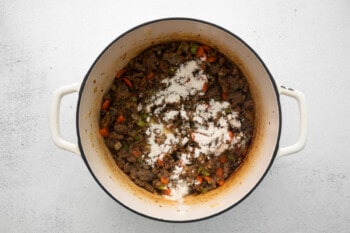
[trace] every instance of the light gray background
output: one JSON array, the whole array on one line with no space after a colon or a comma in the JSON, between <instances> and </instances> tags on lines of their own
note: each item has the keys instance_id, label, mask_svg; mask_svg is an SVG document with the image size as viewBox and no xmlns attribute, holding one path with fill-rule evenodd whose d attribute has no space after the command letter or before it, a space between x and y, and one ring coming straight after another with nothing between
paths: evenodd
<instances>
[{"instance_id":1,"label":"light gray background","mask_svg":"<svg viewBox=\"0 0 350 233\"><path fill-rule=\"evenodd\" d=\"M89 0L65 1L38 1L0 0L0 209L0 232L197 232L350 232L350 154L348 148L350 141L350 1L245 1L138 1L97 1ZM241 204L219 216L205 221L185 224L164 223L148 219L135 214L115 203L95 182L79 156L59 149L51 141L49 130L48 116L53 91L62 86L82 80L97 55L116 37L130 28L146 21L169 16L182 16L198 18L220 25L235 33L253 47L266 63L278 84L292 87L304 93L309 107L310 129L307 147L301 153L276 160L260 186ZM295 142L298 132L298 114L296 102L283 97L283 123L282 146ZM76 94L64 99L62 109L62 134L70 140L76 142L75 121Z\"/></svg>"}]
</instances>

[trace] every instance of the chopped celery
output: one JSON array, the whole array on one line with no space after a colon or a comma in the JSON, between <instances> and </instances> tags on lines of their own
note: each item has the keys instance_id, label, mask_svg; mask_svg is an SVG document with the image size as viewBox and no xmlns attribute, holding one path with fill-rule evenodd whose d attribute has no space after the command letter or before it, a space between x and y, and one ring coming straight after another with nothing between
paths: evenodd
<instances>
[{"instance_id":1,"label":"chopped celery","mask_svg":"<svg viewBox=\"0 0 350 233\"><path fill-rule=\"evenodd\" d=\"M146 121L148 117L148 115L144 113L143 112L140 116L143 121Z\"/></svg>"},{"instance_id":2,"label":"chopped celery","mask_svg":"<svg viewBox=\"0 0 350 233\"><path fill-rule=\"evenodd\" d=\"M201 191L201 193L205 193L208 192L208 188L202 188Z\"/></svg>"},{"instance_id":3,"label":"chopped celery","mask_svg":"<svg viewBox=\"0 0 350 233\"><path fill-rule=\"evenodd\" d=\"M128 151L129 147L126 143L125 145L124 143L123 148L125 151Z\"/></svg>"},{"instance_id":4,"label":"chopped celery","mask_svg":"<svg viewBox=\"0 0 350 233\"><path fill-rule=\"evenodd\" d=\"M196 54L198 47L199 47L198 44L193 44L190 48L191 55L192 54Z\"/></svg>"},{"instance_id":5,"label":"chopped celery","mask_svg":"<svg viewBox=\"0 0 350 233\"><path fill-rule=\"evenodd\" d=\"M141 139L139 135L136 135L134 138L135 141L139 141Z\"/></svg>"},{"instance_id":6,"label":"chopped celery","mask_svg":"<svg viewBox=\"0 0 350 233\"><path fill-rule=\"evenodd\" d=\"M156 187L157 189L162 190L167 190L168 188L164 185L160 185Z\"/></svg>"},{"instance_id":7,"label":"chopped celery","mask_svg":"<svg viewBox=\"0 0 350 233\"><path fill-rule=\"evenodd\" d=\"M172 66L169 70L169 74L171 75L175 75L176 71L177 70L173 67Z\"/></svg>"},{"instance_id":8,"label":"chopped celery","mask_svg":"<svg viewBox=\"0 0 350 233\"><path fill-rule=\"evenodd\" d=\"M201 165L198 169L198 173L204 176L210 176L210 173L202 166Z\"/></svg>"},{"instance_id":9,"label":"chopped celery","mask_svg":"<svg viewBox=\"0 0 350 233\"><path fill-rule=\"evenodd\" d=\"M210 176L210 173L206 170L204 170L204 172L203 170L201 174L204 176Z\"/></svg>"},{"instance_id":10,"label":"chopped celery","mask_svg":"<svg viewBox=\"0 0 350 233\"><path fill-rule=\"evenodd\" d=\"M145 127L146 125L146 123L144 121L140 120L137 122L137 125L140 127Z\"/></svg>"}]
</instances>

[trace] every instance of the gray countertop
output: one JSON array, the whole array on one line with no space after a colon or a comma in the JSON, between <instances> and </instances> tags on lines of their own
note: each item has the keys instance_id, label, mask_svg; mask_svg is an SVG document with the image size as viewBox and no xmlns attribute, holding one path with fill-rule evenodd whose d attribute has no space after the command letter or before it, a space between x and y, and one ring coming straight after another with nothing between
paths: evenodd
<instances>
[{"instance_id":1,"label":"gray countertop","mask_svg":"<svg viewBox=\"0 0 350 233\"><path fill-rule=\"evenodd\" d=\"M220 2L200 1L132 1L40 1L0 0L0 128L0 232L207 232L350 232L350 155L345 146L350 142L350 13L350 1L224 1ZM149 20L177 16L197 18L215 23L233 32L247 42L263 59L278 84L292 87L304 93L307 100L309 119L309 134L307 147L299 153L275 160L273 165L266 177L250 196L234 208L216 217L204 221L182 224L159 222L142 217L126 209L114 201L97 185L79 156L56 147L52 142L49 127L49 111L53 91L62 86L81 81L98 54L115 38L132 27ZM281 145L289 145L296 140L298 132L298 110L295 101L282 97L283 123ZM77 95L65 97L62 104L61 130L64 137L76 143L75 114Z\"/></svg>"}]
</instances>

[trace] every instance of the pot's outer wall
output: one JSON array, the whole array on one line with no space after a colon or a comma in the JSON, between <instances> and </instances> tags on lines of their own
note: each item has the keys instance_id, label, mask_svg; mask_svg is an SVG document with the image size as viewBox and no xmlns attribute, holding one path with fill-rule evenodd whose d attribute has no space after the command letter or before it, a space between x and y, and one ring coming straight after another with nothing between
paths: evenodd
<instances>
[{"instance_id":1,"label":"pot's outer wall","mask_svg":"<svg viewBox=\"0 0 350 233\"><path fill-rule=\"evenodd\" d=\"M222 28L206 22L190 19L175 18L154 21L139 26L123 34L109 45L96 60L85 77L79 95L77 114L77 123L78 143L84 160L93 176L103 189L114 199L126 207L142 215L159 220L182 222L187 221L192 221L214 216L228 209L243 200L257 185L265 175L272 163L277 151L280 133L281 119L279 97L275 83L270 73L255 52L238 37ZM98 123L100 104L104 95L113 81L116 72L126 65L129 60L151 45L166 42L173 40L195 40L214 47L231 59L239 66L249 82L250 88L256 107L256 133L248 157L241 167L228 181L224 186L206 194L195 197L186 197L181 203L169 201L161 197L148 193L131 182L125 174L118 169L98 132Z\"/></svg>"}]
</instances>

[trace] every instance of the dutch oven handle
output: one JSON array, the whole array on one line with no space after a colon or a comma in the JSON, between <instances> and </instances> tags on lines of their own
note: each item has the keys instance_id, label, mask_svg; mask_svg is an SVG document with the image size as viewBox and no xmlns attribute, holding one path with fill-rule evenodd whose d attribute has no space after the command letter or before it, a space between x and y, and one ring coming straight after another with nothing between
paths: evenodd
<instances>
[{"instance_id":1,"label":"dutch oven handle","mask_svg":"<svg viewBox=\"0 0 350 233\"><path fill-rule=\"evenodd\" d=\"M277 157L280 157L298 152L304 148L305 147L308 133L308 119L306 103L304 95L300 92L291 88L287 88L283 86L279 86L279 91L280 95L285 95L289 97L293 98L297 101L299 109L300 117L300 121L299 134L297 142L295 144L285 147L280 147L277 154Z\"/></svg>"},{"instance_id":2,"label":"dutch oven handle","mask_svg":"<svg viewBox=\"0 0 350 233\"><path fill-rule=\"evenodd\" d=\"M79 148L77 144L67 141L61 137L60 131L59 120L60 107L62 99L64 96L72 93L78 92L80 88L81 84L79 83L75 83L70 85L64 86L58 89L54 92L53 97L50 114L50 125L51 133L53 141L56 145L57 146L68 151L78 154L80 154Z\"/></svg>"}]
</instances>

